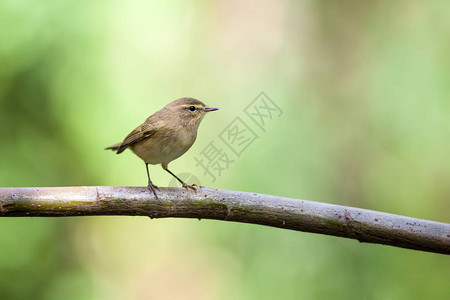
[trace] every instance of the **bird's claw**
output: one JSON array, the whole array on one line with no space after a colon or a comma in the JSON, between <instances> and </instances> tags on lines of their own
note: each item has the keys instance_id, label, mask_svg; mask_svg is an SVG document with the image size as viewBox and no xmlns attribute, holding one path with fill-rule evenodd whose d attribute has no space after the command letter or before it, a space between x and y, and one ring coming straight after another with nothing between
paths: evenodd
<instances>
[{"instance_id":1,"label":"bird's claw","mask_svg":"<svg viewBox=\"0 0 450 300\"><path fill-rule=\"evenodd\" d=\"M153 193L156 199L158 199L158 197L156 193L155 189L159 191L159 187L155 186L157 185L149 184L148 187L149 191Z\"/></svg>"},{"instance_id":2,"label":"bird's claw","mask_svg":"<svg viewBox=\"0 0 450 300\"><path fill-rule=\"evenodd\" d=\"M196 190L198 186L197 184L187 185L189 184L183 183L183 188L195 190L193 191L197 191Z\"/></svg>"}]
</instances>

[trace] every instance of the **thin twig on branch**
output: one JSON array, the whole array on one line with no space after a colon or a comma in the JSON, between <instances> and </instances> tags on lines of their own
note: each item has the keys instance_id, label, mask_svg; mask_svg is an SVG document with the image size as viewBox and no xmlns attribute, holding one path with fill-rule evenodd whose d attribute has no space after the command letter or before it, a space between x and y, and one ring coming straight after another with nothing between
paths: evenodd
<instances>
[{"instance_id":1,"label":"thin twig on branch","mask_svg":"<svg viewBox=\"0 0 450 300\"><path fill-rule=\"evenodd\" d=\"M201 187L196 192L180 188L160 188L157 199L144 187L110 187L101 186L97 187L0 188L0 217L22 217L33 216L38 217L112 215L148 216L152 218L174 217L223 220L256 224L301 231L324 234L355 239L361 242L375 243L431 252L450 254L450 224L436 222L363 209L254 193L213 189Z\"/></svg>"}]
</instances>

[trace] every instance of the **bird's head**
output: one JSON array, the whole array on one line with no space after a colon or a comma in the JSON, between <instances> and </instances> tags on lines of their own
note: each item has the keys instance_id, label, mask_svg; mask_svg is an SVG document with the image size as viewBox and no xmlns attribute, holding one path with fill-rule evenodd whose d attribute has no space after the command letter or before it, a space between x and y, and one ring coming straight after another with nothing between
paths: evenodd
<instances>
[{"instance_id":1,"label":"bird's head","mask_svg":"<svg viewBox=\"0 0 450 300\"><path fill-rule=\"evenodd\" d=\"M165 109L169 110L173 114L177 115L182 121L185 125L198 125L203 118L207 112L218 110L218 108L214 108L206 106L203 102L193 98L185 97L186 98L181 98L174 101L165 106Z\"/></svg>"}]
</instances>

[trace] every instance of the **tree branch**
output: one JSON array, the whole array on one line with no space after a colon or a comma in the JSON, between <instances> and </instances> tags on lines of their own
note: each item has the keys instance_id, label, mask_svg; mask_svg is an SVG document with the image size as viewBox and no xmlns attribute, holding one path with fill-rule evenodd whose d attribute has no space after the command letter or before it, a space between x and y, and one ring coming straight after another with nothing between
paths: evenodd
<instances>
[{"instance_id":1,"label":"tree branch","mask_svg":"<svg viewBox=\"0 0 450 300\"><path fill-rule=\"evenodd\" d=\"M436 222L363 209L254 193L203 188L199 188L196 192L180 188L160 188L157 199L144 187L58 187L36 188L0 188L0 217L13 217L34 216L47 217L64 216L119 215L148 216L152 218L175 217L222 220L257 224L300 231L324 234L355 239L361 242L375 243L431 252L450 254L450 224Z\"/></svg>"}]
</instances>

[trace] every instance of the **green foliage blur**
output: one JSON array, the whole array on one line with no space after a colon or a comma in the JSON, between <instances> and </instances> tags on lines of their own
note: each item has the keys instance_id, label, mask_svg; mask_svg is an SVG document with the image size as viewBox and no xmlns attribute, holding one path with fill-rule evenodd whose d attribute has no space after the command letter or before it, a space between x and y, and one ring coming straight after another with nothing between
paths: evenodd
<instances>
[{"instance_id":1,"label":"green foliage blur","mask_svg":"<svg viewBox=\"0 0 450 300\"><path fill-rule=\"evenodd\" d=\"M171 164L172 172L193 174L202 185L225 189L250 191L365 208L443 222L450 222L450 3L446 1L141 1L57 1L5 0L0 2L0 186L147 185L144 164L128 150L119 156L102 149L121 140L145 118L169 102L183 96L195 97L221 110L205 116L197 141L188 153ZM449 299L450 260L442 255L362 243L351 240L252 225L205 220L173 219L151 220L144 217L84 217L76 218L0 218L0 299ZM229 150L218 135L238 116L254 129L258 137L239 157ZM263 91L284 111L261 130L245 118L244 109ZM214 180L194 160L212 140L235 161ZM172 179L158 165L150 168L155 185L166 186Z\"/></svg>"}]
</instances>

